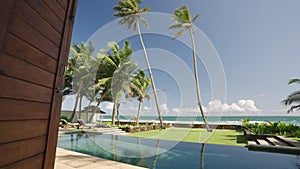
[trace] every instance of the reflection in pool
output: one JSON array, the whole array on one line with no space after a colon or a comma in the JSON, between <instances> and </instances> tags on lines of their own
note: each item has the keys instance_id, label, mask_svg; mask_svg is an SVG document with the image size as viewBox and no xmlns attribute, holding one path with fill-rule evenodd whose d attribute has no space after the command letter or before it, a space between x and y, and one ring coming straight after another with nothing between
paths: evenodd
<instances>
[{"instance_id":1,"label":"reflection in pool","mask_svg":"<svg viewBox=\"0 0 300 169\"><path fill-rule=\"evenodd\" d=\"M248 151L245 147L219 145L169 141L163 140L149 139L112 135L104 135L85 133L77 133L73 134L67 134L59 137L58 142L58 147L91 155L112 160L149 168L162 169L300 169L300 156L292 155Z\"/></svg>"}]
</instances>

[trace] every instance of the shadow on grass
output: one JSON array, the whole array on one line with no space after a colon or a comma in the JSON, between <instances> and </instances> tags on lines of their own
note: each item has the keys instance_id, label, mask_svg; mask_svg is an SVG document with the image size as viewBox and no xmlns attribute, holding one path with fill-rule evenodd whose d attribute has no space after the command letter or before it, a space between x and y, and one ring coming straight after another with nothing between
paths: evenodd
<instances>
[{"instance_id":1,"label":"shadow on grass","mask_svg":"<svg viewBox=\"0 0 300 169\"><path fill-rule=\"evenodd\" d=\"M243 135L237 135L236 138L237 141L235 142L240 143L247 144L247 138Z\"/></svg>"},{"instance_id":2,"label":"shadow on grass","mask_svg":"<svg viewBox=\"0 0 300 169\"><path fill-rule=\"evenodd\" d=\"M229 139L226 140L236 140L236 143L243 144L247 144L247 138L243 135L223 135Z\"/></svg>"}]
</instances>

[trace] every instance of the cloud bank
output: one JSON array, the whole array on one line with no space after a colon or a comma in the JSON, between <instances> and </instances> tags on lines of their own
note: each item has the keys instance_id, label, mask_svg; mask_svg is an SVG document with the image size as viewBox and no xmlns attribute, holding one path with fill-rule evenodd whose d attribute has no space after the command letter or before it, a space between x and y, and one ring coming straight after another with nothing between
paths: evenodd
<instances>
[{"instance_id":1,"label":"cloud bank","mask_svg":"<svg viewBox=\"0 0 300 169\"><path fill-rule=\"evenodd\" d=\"M229 104L227 103L223 103L219 100L213 100L208 103L207 106L203 106L203 109L205 113L210 113L221 112L225 113L228 112L233 113L252 112L261 112L261 110L256 106L254 101L252 100L240 100L236 103ZM174 108L173 107L172 112L182 114L191 114L199 112L199 108L195 106L196 107L180 108Z\"/></svg>"}]
</instances>

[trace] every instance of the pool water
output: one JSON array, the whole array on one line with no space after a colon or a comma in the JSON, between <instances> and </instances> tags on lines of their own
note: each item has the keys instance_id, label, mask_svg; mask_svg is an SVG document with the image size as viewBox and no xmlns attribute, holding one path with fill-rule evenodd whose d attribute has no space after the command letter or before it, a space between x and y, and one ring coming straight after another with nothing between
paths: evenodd
<instances>
[{"instance_id":1,"label":"pool water","mask_svg":"<svg viewBox=\"0 0 300 169\"><path fill-rule=\"evenodd\" d=\"M103 158L148 168L163 169L300 169L300 156L272 153L247 151L249 150L244 147L206 144L185 142L167 141L165 140L149 139L112 135L105 135L85 133L76 133L74 134L67 134L59 137L58 142L58 147L91 155Z\"/></svg>"}]
</instances>

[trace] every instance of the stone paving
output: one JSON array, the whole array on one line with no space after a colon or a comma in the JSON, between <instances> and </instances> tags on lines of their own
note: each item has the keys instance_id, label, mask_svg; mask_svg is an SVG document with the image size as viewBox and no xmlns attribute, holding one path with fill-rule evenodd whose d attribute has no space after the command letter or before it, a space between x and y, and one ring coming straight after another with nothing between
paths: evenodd
<instances>
[{"instance_id":1,"label":"stone paving","mask_svg":"<svg viewBox=\"0 0 300 169\"><path fill-rule=\"evenodd\" d=\"M146 169L141 167L118 162L92 156L72 151L66 150L61 148L57 148L56 153L55 169Z\"/></svg>"}]
</instances>

